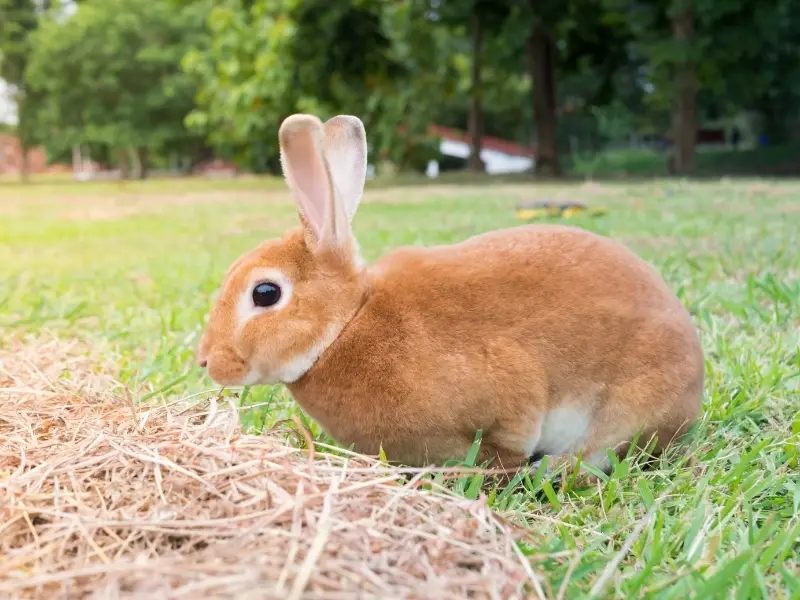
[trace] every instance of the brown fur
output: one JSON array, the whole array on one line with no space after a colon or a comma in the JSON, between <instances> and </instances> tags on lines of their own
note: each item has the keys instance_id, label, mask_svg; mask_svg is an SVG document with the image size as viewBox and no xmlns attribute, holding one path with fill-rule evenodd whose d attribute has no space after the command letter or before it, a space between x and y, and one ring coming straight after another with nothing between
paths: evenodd
<instances>
[{"instance_id":1,"label":"brown fur","mask_svg":"<svg viewBox=\"0 0 800 600\"><path fill-rule=\"evenodd\" d=\"M654 269L617 242L576 228L534 225L489 232L450 246L399 249L366 268L359 267L353 243L323 249L305 223L279 240L268 241L230 267L200 346L200 363L208 362L210 377L221 383L236 384L255 365L262 373L308 350L331 323L342 331L303 376L287 385L296 401L338 441L372 455L382 446L390 459L415 466L464 457L478 429L483 430L482 458L495 458L506 467L516 467L529 460L525 448L533 429L551 409L567 404L585 408L590 414L589 433L580 449L588 456L606 448L622 448L640 431L645 442L655 434L661 448L696 420L701 403L704 375L703 355L690 316ZM282 311L261 313L236 334L236 298L245 291L249 275L257 266L279 268L294 284L294 298Z\"/></svg>"}]
</instances>

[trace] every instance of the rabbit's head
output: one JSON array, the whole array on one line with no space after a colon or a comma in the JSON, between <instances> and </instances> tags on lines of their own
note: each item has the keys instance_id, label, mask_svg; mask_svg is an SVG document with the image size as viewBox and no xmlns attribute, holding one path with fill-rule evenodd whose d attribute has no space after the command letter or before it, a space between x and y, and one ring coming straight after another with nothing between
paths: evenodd
<instances>
[{"instance_id":1,"label":"rabbit's head","mask_svg":"<svg viewBox=\"0 0 800 600\"><path fill-rule=\"evenodd\" d=\"M300 227L277 239L268 240L233 263L224 277L219 296L211 312L198 349L198 362L215 382L225 385L246 385L296 381L310 369L317 359L336 338L361 305L367 285L357 247L351 231L351 222L363 193L366 171L366 137L362 122L353 116L337 116L324 123L314 116L298 114L287 118L280 127L279 136L283 171L299 213Z\"/></svg>"}]
</instances>

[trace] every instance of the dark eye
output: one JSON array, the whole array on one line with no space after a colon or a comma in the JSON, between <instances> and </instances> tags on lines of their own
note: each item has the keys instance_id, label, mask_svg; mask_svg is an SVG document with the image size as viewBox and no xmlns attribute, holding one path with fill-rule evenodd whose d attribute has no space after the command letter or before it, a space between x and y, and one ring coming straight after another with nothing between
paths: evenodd
<instances>
[{"instance_id":1,"label":"dark eye","mask_svg":"<svg viewBox=\"0 0 800 600\"><path fill-rule=\"evenodd\" d=\"M281 289L278 285L270 282L264 282L255 286L252 293L253 303L258 307L269 307L275 305L280 299L282 294Z\"/></svg>"}]
</instances>

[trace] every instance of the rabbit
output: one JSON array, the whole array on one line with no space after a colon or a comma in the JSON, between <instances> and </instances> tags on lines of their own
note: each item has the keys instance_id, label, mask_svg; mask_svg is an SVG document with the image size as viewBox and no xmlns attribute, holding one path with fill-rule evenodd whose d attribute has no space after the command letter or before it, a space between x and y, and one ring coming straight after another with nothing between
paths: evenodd
<instances>
[{"instance_id":1,"label":"rabbit","mask_svg":"<svg viewBox=\"0 0 800 600\"><path fill-rule=\"evenodd\" d=\"M284 383L299 406L338 442L367 455L383 451L390 462L422 467L463 459L481 429L480 462L513 471L545 456L583 456L583 461L609 472L609 451L626 452L634 438L654 442L656 452L687 431L699 416L704 384L704 357L691 316L653 268L622 244L580 228L551 224L529 224L483 233L451 245L400 248L366 266L350 227L365 188L367 156L365 128L358 117L341 115L324 122L312 115L296 114L283 120L278 133L283 173L299 213L299 226L277 239L268 240L234 262L225 275L200 340L196 359L213 381L226 386Z\"/></svg>"}]
</instances>

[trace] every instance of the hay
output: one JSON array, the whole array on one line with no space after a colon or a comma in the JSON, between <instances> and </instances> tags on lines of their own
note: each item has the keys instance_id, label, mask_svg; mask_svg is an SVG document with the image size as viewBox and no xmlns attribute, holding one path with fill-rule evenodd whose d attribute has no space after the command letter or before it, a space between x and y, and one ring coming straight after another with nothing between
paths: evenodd
<instances>
[{"instance_id":1,"label":"hay","mask_svg":"<svg viewBox=\"0 0 800 600\"><path fill-rule=\"evenodd\" d=\"M514 544L515 533L480 501L469 501L420 486L420 473L412 476L364 457L305 451L289 447L277 435L244 436L233 411L213 401L204 409L135 409L118 383L77 343L37 340L0 351L0 596L6 598L388 598L513 598L541 591L532 569Z\"/></svg>"}]
</instances>

